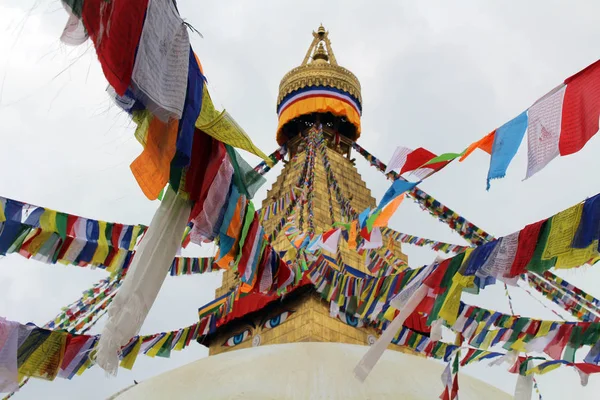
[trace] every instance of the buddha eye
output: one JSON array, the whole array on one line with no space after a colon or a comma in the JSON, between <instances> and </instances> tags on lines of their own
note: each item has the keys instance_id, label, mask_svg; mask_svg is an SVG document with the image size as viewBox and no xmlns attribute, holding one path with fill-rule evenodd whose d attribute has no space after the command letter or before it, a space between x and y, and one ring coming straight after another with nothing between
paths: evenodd
<instances>
[{"instance_id":1,"label":"buddha eye","mask_svg":"<svg viewBox=\"0 0 600 400\"><path fill-rule=\"evenodd\" d=\"M268 320L263 324L263 328L266 329L270 329L275 328L275 327L280 325L287 320L287 319L292 312L288 311L286 311Z\"/></svg>"},{"instance_id":2,"label":"buddha eye","mask_svg":"<svg viewBox=\"0 0 600 400\"><path fill-rule=\"evenodd\" d=\"M238 345L246 341L250 336L250 330L246 329L248 330L246 330L227 339L223 346L229 347L233 347Z\"/></svg>"},{"instance_id":3,"label":"buddha eye","mask_svg":"<svg viewBox=\"0 0 600 400\"><path fill-rule=\"evenodd\" d=\"M364 326L364 322L363 320L346 313L342 312L339 312L339 314L338 318L343 322L351 326L358 328L360 328Z\"/></svg>"}]
</instances>

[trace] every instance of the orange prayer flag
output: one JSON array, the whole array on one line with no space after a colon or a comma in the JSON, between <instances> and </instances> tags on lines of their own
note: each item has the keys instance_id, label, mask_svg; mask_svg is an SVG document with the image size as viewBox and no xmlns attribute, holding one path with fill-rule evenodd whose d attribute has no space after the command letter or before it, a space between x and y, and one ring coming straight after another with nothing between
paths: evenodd
<instances>
[{"instance_id":1,"label":"orange prayer flag","mask_svg":"<svg viewBox=\"0 0 600 400\"><path fill-rule=\"evenodd\" d=\"M168 123L164 123L154 116L149 124L146 145L143 151L133 162L130 167L140 187L148 199L153 200L157 199L161 191L166 185L169 179L171 161L175 155L178 126L178 120L172 119Z\"/></svg>"},{"instance_id":2,"label":"orange prayer flag","mask_svg":"<svg viewBox=\"0 0 600 400\"><path fill-rule=\"evenodd\" d=\"M354 220L351 225L350 227L348 239L348 245L350 249L355 249L357 245L356 239L357 233L357 222L359 221Z\"/></svg>"},{"instance_id":3,"label":"orange prayer flag","mask_svg":"<svg viewBox=\"0 0 600 400\"><path fill-rule=\"evenodd\" d=\"M394 214L398 207L402 202L404 198L404 194L397 197L388 204L382 211L374 222L373 227L386 227L392 215Z\"/></svg>"},{"instance_id":4,"label":"orange prayer flag","mask_svg":"<svg viewBox=\"0 0 600 400\"><path fill-rule=\"evenodd\" d=\"M459 160L461 162L469 156L474 150L478 148L482 150L491 155L496 130L494 130L488 134L481 139L469 145L464 154Z\"/></svg>"}]
</instances>

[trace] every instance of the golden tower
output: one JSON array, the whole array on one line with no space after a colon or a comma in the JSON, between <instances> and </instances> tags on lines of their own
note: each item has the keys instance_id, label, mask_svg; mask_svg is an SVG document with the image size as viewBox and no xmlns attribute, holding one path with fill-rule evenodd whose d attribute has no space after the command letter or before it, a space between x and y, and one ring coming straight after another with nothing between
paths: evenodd
<instances>
[{"instance_id":1,"label":"golden tower","mask_svg":"<svg viewBox=\"0 0 600 400\"><path fill-rule=\"evenodd\" d=\"M311 219L315 232L320 233L329 230L334 222L343 220L343 210L332 188L333 184L323 162L326 157L342 195L354 210L361 211L377 204L355 167L352 157L352 142L360 137L361 94L359 81L350 71L338 65L326 30L321 25L317 32L313 32L313 40L301 65L288 72L281 80L277 102L278 121L277 142L288 146L288 158L281 173L263 201L262 208L266 209L275 202L289 195L299 180L308 155L305 137L308 130L317 125L322 128L326 146L325 155L316 152L312 188L312 213L305 207L297 211L293 218L305 221ZM337 342L363 345L374 342L377 334L374 328L362 326L362 321L342 313L331 318L329 304L321 299L312 286L306 285L291 293L271 301L264 300L264 306L254 304L246 314L221 326L204 341L211 355L252 346L306 341L313 342ZM339 255L345 264L368 275L364 257L348 247L347 242L341 239ZM218 298L236 287L238 278L233 270L224 271L222 286L215 291ZM282 218L282 212L264 217L263 224L266 233L270 234ZM292 246L288 238L281 232L272 240L277 251L291 250ZM406 256L401 253L400 245L396 242L393 254L406 261Z\"/></svg>"}]
</instances>

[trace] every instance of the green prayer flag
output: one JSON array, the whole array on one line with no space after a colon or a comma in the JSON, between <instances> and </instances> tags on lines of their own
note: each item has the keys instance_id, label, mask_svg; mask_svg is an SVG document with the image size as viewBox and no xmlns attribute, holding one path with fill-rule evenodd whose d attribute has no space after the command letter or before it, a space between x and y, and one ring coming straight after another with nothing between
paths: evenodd
<instances>
[{"instance_id":1,"label":"green prayer flag","mask_svg":"<svg viewBox=\"0 0 600 400\"><path fill-rule=\"evenodd\" d=\"M159 350L156 355L159 357L169 358L171 353L172 341L175 334L174 332L170 332L168 337L165 341L162 346Z\"/></svg>"},{"instance_id":2,"label":"green prayer flag","mask_svg":"<svg viewBox=\"0 0 600 400\"><path fill-rule=\"evenodd\" d=\"M537 245L535 249L532 257L526 268L529 271L535 272L541 274L548 270L554 266L556 262L556 257L549 260L543 260L542 257L551 230L552 218L551 218L544 222L540 230L540 232Z\"/></svg>"},{"instance_id":3,"label":"green prayer flag","mask_svg":"<svg viewBox=\"0 0 600 400\"><path fill-rule=\"evenodd\" d=\"M236 268L242 256L242 250L251 224L255 216L255 209L253 203L250 201L247 206L242 231L240 238L239 247L239 251L235 261Z\"/></svg>"},{"instance_id":4,"label":"green prayer flag","mask_svg":"<svg viewBox=\"0 0 600 400\"><path fill-rule=\"evenodd\" d=\"M465 150L461 153L445 153L434 158L430 160L422 166L425 166L437 163L451 161L465 154Z\"/></svg>"},{"instance_id":5,"label":"green prayer flag","mask_svg":"<svg viewBox=\"0 0 600 400\"><path fill-rule=\"evenodd\" d=\"M68 217L67 214L61 212L57 212L56 215L56 222L57 232L62 239L65 240L67 235L67 221Z\"/></svg>"}]
</instances>

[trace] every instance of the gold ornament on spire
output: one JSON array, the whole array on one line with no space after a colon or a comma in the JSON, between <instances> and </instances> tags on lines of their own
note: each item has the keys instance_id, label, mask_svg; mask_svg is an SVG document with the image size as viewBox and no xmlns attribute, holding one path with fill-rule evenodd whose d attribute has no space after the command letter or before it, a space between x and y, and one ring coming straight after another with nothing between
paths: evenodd
<instances>
[{"instance_id":1,"label":"gold ornament on spire","mask_svg":"<svg viewBox=\"0 0 600 400\"><path fill-rule=\"evenodd\" d=\"M277 106L278 108L285 96L295 91L306 87L315 86L326 86L338 89L348 93L353 96L362 104L361 87L358 78L351 72L345 68L338 65L328 36L329 32L321 25L316 32L312 32L313 40L307 52L301 65L293 69L286 74L280 82L278 99L277 100Z\"/></svg>"}]
</instances>

